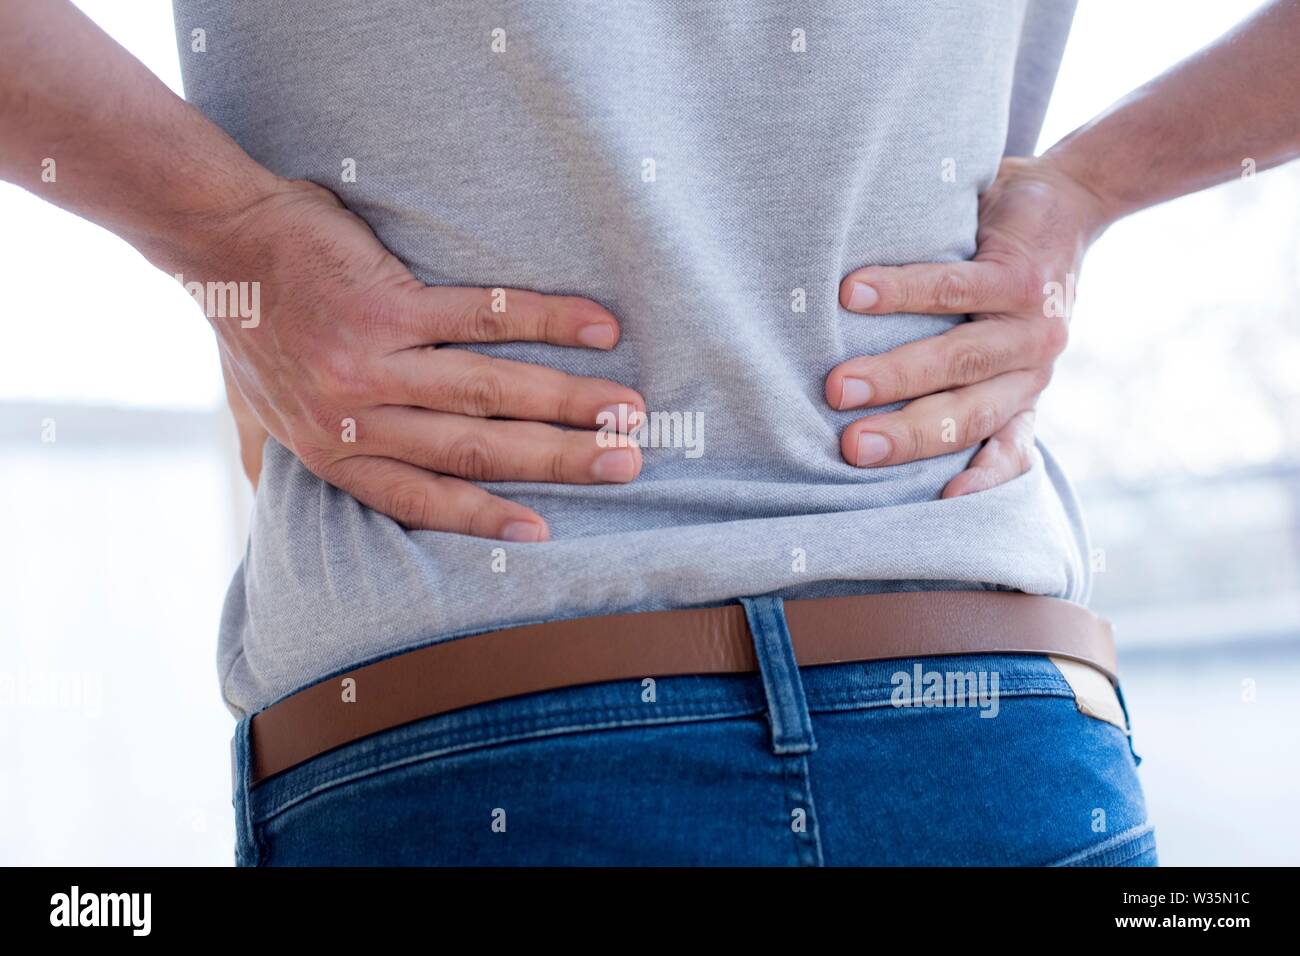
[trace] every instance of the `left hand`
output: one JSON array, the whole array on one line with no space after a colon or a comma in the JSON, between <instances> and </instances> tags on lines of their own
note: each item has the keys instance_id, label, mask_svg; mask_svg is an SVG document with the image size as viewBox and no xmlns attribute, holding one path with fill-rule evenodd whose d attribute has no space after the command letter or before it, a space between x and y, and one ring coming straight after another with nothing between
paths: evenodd
<instances>
[{"instance_id":1,"label":"left hand","mask_svg":"<svg viewBox=\"0 0 1300 956\"><path fill-rule=\"evenodd\" d=\"M1067 346L1070 301L1085 251L1107 225L1098 196L1053 165L1049 155L1034 159L1004 158L994 183L980 198L976 256L968 262L860 268L843 279L839 299L845 309L867 315L895 313L971 314L971 319L943 334L913 342L882 354L848 360L829 372L825 388L826 400L837 409L868 408L912 399L903 409L855 420L842 434L841 452L847 462L862 467L892 465L945 454L985 442L964 471L952 478L941 494L945 498L986 490L1019 476L1031 467L1034 437L1033 420L1037 398L1050 381L1055 360Z\"/></svg>"}]
</instances>

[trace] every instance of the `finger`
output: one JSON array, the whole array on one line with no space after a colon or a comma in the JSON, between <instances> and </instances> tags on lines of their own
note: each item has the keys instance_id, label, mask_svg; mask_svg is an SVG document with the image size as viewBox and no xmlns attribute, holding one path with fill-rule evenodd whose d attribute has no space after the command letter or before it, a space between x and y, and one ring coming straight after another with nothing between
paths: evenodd
<instances>
[{"instance_id":1,"label":"finger","mask_svg":"<svg viewBox=\"0 0 1300 956\"><path fill-rule=\"evenodd\" d=\"M1053 322L999 317L992 317L962 324L941 335L918 340L880 354L851 359L832 369L825 382L826 401L839 410L884 405L980 382L1004 373L1050 363L1059 354L1057 328Z\"/></svg>"},{"instance_id":2,"label":"finger","mask_svg":"<svg viewBox=\"0 0 1300 956\"><path fill-rule=\"evenodd\" d=\"M1015 371L974 385L917 399L901 410L860 419L846 428L842 436L841 449L845 460L860 467L880 467L948 454L977 444L996 432L1016 414L1032 406L1042 387L1043 376L1038 371Z\"/></svg>"},{"instance_id":3,"label":"finger","mask_svg":"<svg viewBox=\"0 0 1300 956\"><path fill-rule=\"evenodd\" d=\"M934 314L986 312L1010 312L1032 307L1041 301L1041 294L1019 270L991 261L974 260L939 264L931 263L896 266L870 266L852 272L841 282L840 303L846 310L867 314L880 314L900 312Z\"/></svg>"},{"instance_id":4,"label":"finger","mask_svg":"<svg viewBox=\"0 0 1300 956\"><path fill-rule=\"evenodd\" d=\"M429 286L415 291L410 298L405 325L410 344L481 343L516 341L544 342L557 345L610 350L617 344L620 334L619 324L612 314L592 300L578 297L545 295L527 290Z\"/></svg>"},{"instance_id":5,"label":"finger","mask_svg":"<svg viewBox=\"0 0 1300 956\"><path fill-rule=\"evenodd\" d=\"M980 450L972 459L968 468L957 475L945 486L940 498L951 498L991 489L1029 472L1033 459L1035 413L1031 409L1016 415L1001 429L988 439Z\"/></svg>"},{"instance_id":6,"label":"finger","mask_svg":"<svg viewBox=\"0 0 1300 956\"><path fill-rule=\"evenodd\" d=\"M565 424L592 430L599 426L598 414L612 409L617 420L619 405L644 413L645 401L633 390L610 380L574 376L546 367L492 357L458 349L412 348L395 354L389 361L394 377L392 388L379 400L482 418L504 418Z\"/></svg>"},{"instance_id":7,"label":"finger","mask_svg":"<svg viewBox=\"0 0 1300 956\"><path fill-rule=\"evenodd\" d=\"M252 488L256 490L259 481L262 464L262 454L268 432L240 389L224 353L221 360L222 373L229 405L236 430L242 468Z\"/></svg>"},{"instance_id":8,"label":"finger","mask_svg":"<svg viewBox=\"0 0 1300 956\"><path fill-rule=\"evenodd\" d=\"M324 478L367 506L386 515L409 529L440 531L525 543L548 540L549 531L544 520L534 512L516 503L500 498L469 482L453 477L431 473L400 461L362 455L336 462Z\"/></svg>"},{"instance_id":9,"label":"finger","mask_svg":"<svg viewBox=\"0 0 1300 956\"><path fill-rule=\"evenodd\" d=\"M540 423L476 418L388 405L371 412L357 430L358 444L371 453L401 460L426 469L475 481L529 481L574 484L624 483L633 480L640 472L642 461L639 445L609 432L567 430Z\"/></svg>"}]
</instances>

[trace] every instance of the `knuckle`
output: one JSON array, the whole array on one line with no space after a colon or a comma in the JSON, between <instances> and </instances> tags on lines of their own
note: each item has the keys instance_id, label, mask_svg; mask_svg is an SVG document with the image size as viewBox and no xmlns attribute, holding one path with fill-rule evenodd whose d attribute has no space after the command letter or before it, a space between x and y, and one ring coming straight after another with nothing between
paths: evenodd
<instances>
[{"instance_id":1,"label":"knuckle","mask_svg":"<svg viewBox=\"0 0 1300 956\"><path fill-rule=\"evenodd\" d=\"M570 387L570 383L564 383L554 395L553 400L545 403L549 407L553 408L555 420L559 422L578 422L578 411L581 403L579 394L576 389ZM539 395L544 401L549 392L545 388L539 391ZM589 424L594 428L596 423L594 417Z\"/></svg>"},{"instance_id":2,"label":"knuckle","mask_svg":"<svg viewBox=\"0 0 1300 956\"><path fill-rule=\"evenodd\" d=\"M336 398L351 407L355 407L375 404L376 397L383 393L386 380L376 369L368 365L357 363L349 367L345 378L336 383L337 390Z\"/></svg>"},{"instance_id":3,"label":"knuckle","mask_svg":"<svg viewBox=\"0 0 1300 956\"><path fill-rule=\"evenodd\" d=\"M467 414L477 417L490 418L499 416L502 412L504 399L502 384L497 375L485 367L477 367L463 374L454 387L457 405Z\"/></svg>"},{"instance_id":4,"label":"knuckle","mask_svg":"<svg viewBox=\"0 0 1300 956\"><path fill-rule=\"evenodd\" d=\"M372 376L364 363L344 349L337 349L321 356L318 360L318 376L321 388L328 394L349 399L366 394L373 386Z\"/></svg>"},{"instance_id":5,"label":"knuckle","mask_svg":"<svg viewBox=\"0 0 1300 956\"><path fill-rule=\"evenodd\" d=\"M939 307L950 310L962 309L971 299L972 286L969 280L957 271L949 269L942 272L934 283L933 292L934 300Z\"/></svg>"},{"instance_id":6,"label":"knuckle","mask_svg":"<svg viewBox=\"0 0 1300 956\"><path fill-rule=\"evenodd\" d=\"M1054 367L1050 363L1035 368L1030 371L1030 383L1031 391L1035 394L1040 393L1045 390L1050 384L1052 380L1054 372Z\"/></svg>"},{"instance_id":7,"label":"knuckle","mask_svg":"<svg viewBox=\"0 0 1300 956\"><path fill-rule=\"evenodd\" d=\"M478 537L495 537L495 532L510 515L498 507L495 499L491 499L485 504L473 506L463 514L454 515L455 529L460 533Z\"/></svg>"},{"instance_id":8,"label":"knuckle","mask_svg":"<svg viewBox=\"0 0 1300 956\"><path fill-rule=\"evenodd\" d=\"M868 381L872 383L877 390L876 403L882 399L892 401L913 395L912 387L913 373L902 361L885 361L873 368L869 368L863 373Z\"/></svg>"},{"instance_id":9,"label":"knuckle","mask_svg":"<svg viewBox=\"0 0 1300 956\"><path fill-rule=\"evenodd\" d=\"M1000 356L993 350L981 346L967 344L954 349L949 355L946 370L950 382L966 383L983 381L991 377L998 368Z\"/></svg>"},{"instance_id":10,"label":"knuckle","mask_svg":"<svg viewBox=\"0 0 1300 956\"><path fill-rule=\"evenodd\" d=\"M564 327L563 301L551 296L545 296L542 300L542 305L538 314L536 336L539 341L550 342L560 341L562 331Z\"/></svg>"},{"instance_id":11,"label":"knuckle","mask_svg":"<svg viewBox=\"0 0 1300 956\"><path fill-rule=\"evenodd\" d=\"M996 431L1000 418L998 410L992 403L981 402L972 406L967 416L964 435L965 439L964 444L968 446L978 443L991 435Z\"/></svg>"},{"instance_id":12,"label":"knuckle","mask_svg":"<svg viewBox=\"0 0 1300 956\"><path fill-rule=\"evenodd\" d=\"M896 437L896 451L901 451L905 459L910 460L922 457L927 446L927 437L926 430L920 422L905 419Z\"/></svg>"},{"instance_id":13,"label":"knuckle","mask_svg":"<svg viewBox=\"0 0 1300 956\"><path fill-rule=\"evenodd\" d=\"M1012 459L1019 474L1024 474L1032 468L1032 434L1027 441L1017 441L1013 443Z\"/></svg>"},{"instance_id":14,"label":"knuckle","mask_svg":"<svg viewBox=\"0 0 1300 956\"><path fill-rule=\"evenodd\" d=\"M1048 358L1054 358L1064 352L1069 342L1069 329L1068 322L1063 318L1052 318L1047 320L1043 334L1043 349Z\"/></svg>"},{"instance_id":15,"label":"knuckle","mask_svg":"<svg viewBox=\"0 0 1300 956\"><path fill-rule=\"evenodd\" d=\"M421 525L432 524L436 508L432 490L424 484L408 481L399 483L390 491L387 501L387 511L400 522L411 525Z\"/></svg>"},{"instance_id":16,"label":"knuckle","mask_svg":"<svg viewBox=\"0 0 1300 956\"><path fill-rule=\"evenodd\" d=\"M314 445L304 445L292 449L294 453L306 468L314 474L329 481L334 459L334 453L326 448Z\"/></svg>"},{"instance_id":17,"label":"knuckle","mask_svg":"<svg viewBox=\"0 0 1300 956\"><path fill-rule=\"evenodd\" d=\"M546 480L552 483L565 483L569 470L566 466L566 457L563 451L559 449L554 449L547 452L544 471L547 476Z\"/></svg>"},{"instance_id":18,"label":"knuckle","mask_svg":"<svg viewBox=\"0 0 1300 956\"><path fill-rule=\"evenodd\" d=\"M447 446L445 454L446 470L451 473L470 480L488 480L499 474L499 462L496 452L483 436L471 433L456 438Z\"/></svg>"},{"instance_id":19,"label":"knuckle","mask_svg":"<svg viewBox=\"0 0 1300 956\"><path fill-rule=\"evenodd\" d=\"M478 365L486 362L486 357L470 350L429 347L425 353L428 361L423 379L415 386L420 400L430 408L440 410L456 410L458 397L457 388L462 379Z\"/></svg>"},{"instance_id":20,"label":"knuckle","mask_svg":"<svg viewBox=\"0 0 1300 956\"><path fill-rule=\"evenodd\" d=\"M507 313L494 311L490 298L483 298L467 309L462 321L463 334L468 342L494 342L506 339L509 328Z\"/></svg>"},{"instance_id":21,"label":"knuckle","mask_svg":"<svg viewBox=\"0 0 1300 956\"><path fill-rule=\"evenodd\" d=\"M305 414L314 430L322 434L331 436L337 439L343 426L343 418L349 417L332 404L321 402L308 403L305 409Z\"/></svg>"},{"instance_id":22,"label":"knuckle","mask_svg":"<svg viewBox=\"0 0 1300 956\"><path fill-rule=\"evenodd\" d=\"M1026 311L1041 312L1050 288L1055 279L1050 269L1041 265L1031 265L1016 270L1009 279L1016 303Z\"/></svg>"},{"instance_id":23,"label":"knuckle","mask_svg":"<svg viewBox=\"0 0 1300 956\"><path fill-rule=\"evenodd\" d=\"M373 344L391 341L400 326L400 319L397 307L388 299L382 296L373 295L363 298L358 309L356 323L357 331L363 341Z\"/></svg>"}]
</instances>

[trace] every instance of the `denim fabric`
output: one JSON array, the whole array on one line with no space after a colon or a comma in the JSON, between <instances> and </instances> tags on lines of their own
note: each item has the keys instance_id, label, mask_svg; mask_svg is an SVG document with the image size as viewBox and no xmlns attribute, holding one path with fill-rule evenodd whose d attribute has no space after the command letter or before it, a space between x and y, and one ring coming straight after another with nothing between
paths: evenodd
<instances>
[{"instance_id":1,"label":"denim fabric","mask_svg":"<svg viewBox=\"0 0 1300 956\"><path fill-rule=\"evenodd\" d=\"M1067 681L1045 656L986 655L795 667L780 599L745 599L761 667L759 674L620 681L522 696L418 721L325 754L248 790L248 720L241 721L236 738L238 863L245 865L382 864L409 865L1012 865L1155 866L1156 850L1126 734L1113 724L1080 714ZM934 707L919 689L904 687L920 667L924 673L997 676L996 694L972 699L946 693Z\"/></svg>"}]
</instances>

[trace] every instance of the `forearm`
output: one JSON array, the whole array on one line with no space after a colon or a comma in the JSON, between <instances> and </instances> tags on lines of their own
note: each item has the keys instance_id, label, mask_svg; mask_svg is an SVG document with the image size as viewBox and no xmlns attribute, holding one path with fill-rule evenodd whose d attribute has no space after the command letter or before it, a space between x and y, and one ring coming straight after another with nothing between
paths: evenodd
<instances>
[{"instance_id":1,"label":"forearm","mask_svg":"<svg viewBox=\"0 0 1300 956\"><path fill-rule=\"evenodd\" d=\"M271 189L277 178L250 158L231 138L180 98L66 0L10 0L0 5L0 176L123 237L156 264L169 269L191 258L193 251Z\"/></svg>"},{"instance_id":2,"label":"forearm","mask_svg":"<svg viewBox=\"0 0 1300 956\"><path fill-rule=\"evenodd\" d=\"M1276 0L1223 37L1140 88L1054 146L1044 157L1094 192L1100 199L1106 223L1138 210L1240 176L1247 160L1260 171L1300 156L1300 0Z\"/></svg>"}]
</instances>

